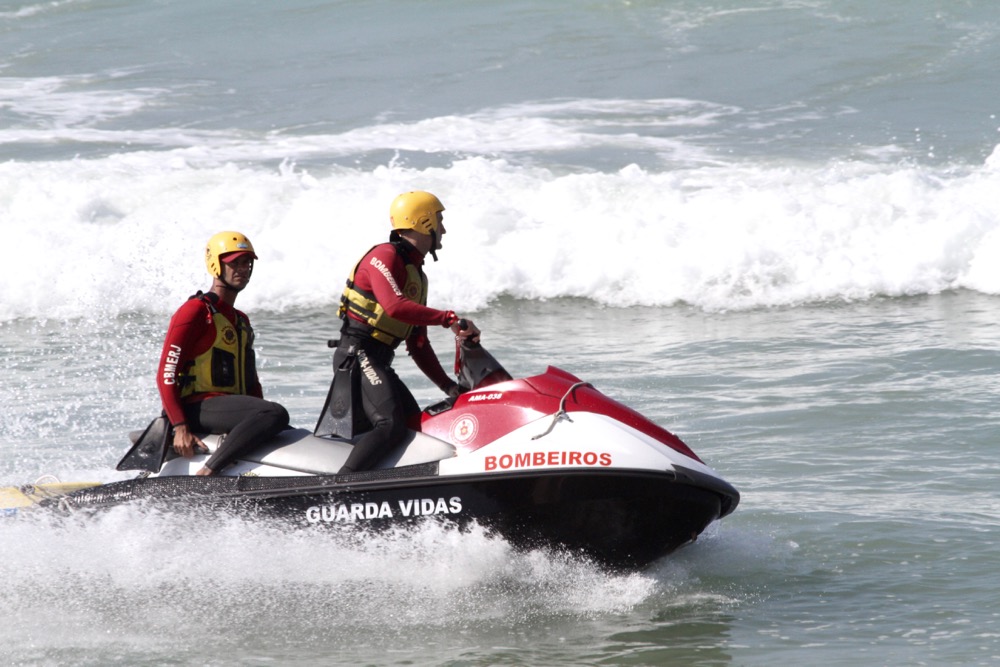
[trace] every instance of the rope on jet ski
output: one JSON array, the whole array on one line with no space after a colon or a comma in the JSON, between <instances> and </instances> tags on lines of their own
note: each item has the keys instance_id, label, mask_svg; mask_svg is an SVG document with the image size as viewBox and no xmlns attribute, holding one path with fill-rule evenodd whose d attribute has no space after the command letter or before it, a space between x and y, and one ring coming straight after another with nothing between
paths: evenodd
<instances>
[{"instance_id":1,"label":"rope on jet ski","mask_svg":"<svg viewBox=\"0 0 1000 667\"><path fill-rule=\"evenodd\" d=\"M564 418L572 422L572 420L565 409L566 400L576 389L582 386L588 386L593 388L592 384L588 382L579 382L574 384L569 388L560 401L559 409L555 414L547 430L546 431L531 438L533 440L539 439L551 433L558 421Z\"/></svg>"},{"instance_id":2,"label":"rope on jet ski","mask_svg":"<svg viewBox=\"0 0 1000 667\"><path fill-rule=\"evenodd\" d=\"M54 500L59 510L67 514L76 510L70 503L64 495L51 492L41 487L42 484L60 484L61 480L53 474L46 474L36 479L33 485L29 485L31 494L36 494L42 497L43 500ZM30 495L27 491L25 494Z\"/></svg>"},{"instance_id":3,"label":"rope on jet ski","mask_svg":"<svg viewBox=\"0 0 1000 667\"><path fill-rule=\"evenodd\" d=\"M41 484L52 483L58 484L62 482L58 477L52 474L45 474L35 480L34 485L37 486Z\"/></svg>"}]
</instances>

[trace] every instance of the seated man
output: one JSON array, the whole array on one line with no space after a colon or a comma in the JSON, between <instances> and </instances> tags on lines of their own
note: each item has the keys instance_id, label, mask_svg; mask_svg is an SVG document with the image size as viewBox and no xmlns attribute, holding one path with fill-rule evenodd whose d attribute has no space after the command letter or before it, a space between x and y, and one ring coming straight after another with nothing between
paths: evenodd
<instances>
[{"instance_id":1,"label":"seated man","mask_svg":"<svg viewBox=\"0 0 1000 667\"><path fill-rule=\"evenodd\" d=\"M164 411L174 431L173 446L178 454L190 459L203 443L194 433L198 431L229 435L196 475L213 475L243 452L265 442L288 426L289 416L284 406L264 399L257 373L253 347L254 335L248 316L234 307L236 297L248 284L257 257L249 240L240 232L220 232L210 239L205 250L206 264L213 281L210 292L193 294L172 316L165 339L158 368L157 383Z\"/></svg>"}]
</instances>

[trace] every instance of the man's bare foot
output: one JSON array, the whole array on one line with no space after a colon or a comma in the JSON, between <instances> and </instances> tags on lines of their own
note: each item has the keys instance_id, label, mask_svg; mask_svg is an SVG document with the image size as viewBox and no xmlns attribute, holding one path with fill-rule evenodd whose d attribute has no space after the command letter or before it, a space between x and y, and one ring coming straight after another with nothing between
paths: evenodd
<instances>
[{"instance_id":1,"label":"man's bare foot","mask_svg":"<svg viewBox=\"0 0 1000 667\"><path fill-rule=\"evenodd\" d=\"M196 476L211 476L215 474L213 470L207 467L203 467L197 471Z\"/></svg>"}]
</instances>

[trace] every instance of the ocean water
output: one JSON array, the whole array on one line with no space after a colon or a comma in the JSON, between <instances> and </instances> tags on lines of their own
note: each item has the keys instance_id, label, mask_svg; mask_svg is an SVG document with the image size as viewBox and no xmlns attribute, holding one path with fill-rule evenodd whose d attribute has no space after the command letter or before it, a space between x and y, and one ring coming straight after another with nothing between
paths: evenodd
<instances>
[{"instance_id":1,"label":"ocean water","mask_svg":"<svg viewBox=\"0 0 1000 667\"><path fill-rule=\"evenodd\" d=\"M1000 293L1000 7L985 0L858 3L823 0L413 2L0 0L0 486L57 478L110 481L130 430L143 426L159 410L152 375L168 317L187 295L209 286L199 248L213 232L234 227L251 236L261 260L240 303L256 323L265 394L287 405L296 425L312 426L326 393L336 304L343 279L361 252L386 237L388 203L407 188L432 189L447 205L445 246L429 269L432 304L472 316L484 330L484 344L516 375L535 374L551 363L572 372L678 434L744 494L740 507L692 545L640 572L609 574L567 553L519 551L484 533L459 534L439 526L373 538L326 532L286 532L224 515L191 521L127 506L89 522L22 519L0 522L0 661L6 664L685 665L991 665L1000 660L1000 495L996 492ZM440 396L404 357L396 366L424 405ZM451 354L442 330L433 339L441 357Z\"/></svg>"}]
</instances>

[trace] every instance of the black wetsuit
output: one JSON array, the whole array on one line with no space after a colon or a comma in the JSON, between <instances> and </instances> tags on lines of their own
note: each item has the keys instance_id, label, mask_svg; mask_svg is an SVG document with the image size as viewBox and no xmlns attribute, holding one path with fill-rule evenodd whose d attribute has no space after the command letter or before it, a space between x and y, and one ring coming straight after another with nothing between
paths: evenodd
<instances>
[{"instance_id":1,"label":"black wetsuit","mask_svg":"<svg viewBox=\"0 0 1000 667\"><path fill-rule=\"evenodd\" d=\"M371 427L355 444L352 452L340 472L345 473L370 469L395 445L405 438L408 420L420 412L417 402L391 367L396 347L405 340L407 352L426 376L446 393L455 384L443 369L430 344L426 329L428 325L449 326L455 318L455 313L426 307L426 278L422 273L423 256L409 243L393 232L388 243L379 244L366 253L356 266L346 292L355 291L374 303L399 327L394 331L380 329L349 308L340 315L344 318L340 342L334 361L335 369L344 368L343 363L355 363L363 412Z\"/></svg>"},{"instance_id":2,"label":"black wetsuit","mask_svg":"<svg viewBox=\"0 0 1000 667\"><path fill-rule=\"evenodd\" d=\"M341 362L353 352L359 380L360 404L370 428L355 444L346 462L339 472L342 474L372 468L388 451L395 444L401 441L406 433L408 420L420 412L419 405L391 366L395 351L389 346L379 342L359 331L352 331L351 323L346 323L341 333L341 341L336 354L335 363Z\"/></svg>"},{"instance_id":3,"label":"black wetsuit","mask_svg":"<svg viewBox=\"0 0 1000 667\"><path fill-rule=\"evenodd\" d=\"M228 434L217 449L204 465L217 473L243 453L267 441L289 425L289 415L283 405L250 395L221 395L184 405L184 413L190 430L219 434Z\"/></svg>"}]
</instances>

